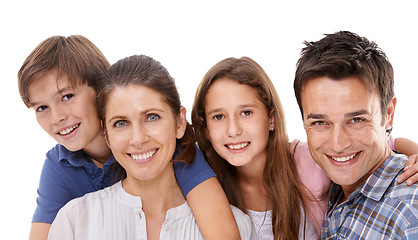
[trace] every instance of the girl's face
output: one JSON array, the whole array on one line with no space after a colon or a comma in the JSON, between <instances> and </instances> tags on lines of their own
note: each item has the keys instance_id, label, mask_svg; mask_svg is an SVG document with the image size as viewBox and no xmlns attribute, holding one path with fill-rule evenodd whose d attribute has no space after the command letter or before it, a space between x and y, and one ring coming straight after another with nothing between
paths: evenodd
<instances>
[{"instance_id":1,"label":"girl's face","mask_svg":"<svg viewBox=\"0 0 418 240\"><path fill-rule=\"evenodd\" d=\"M176 138L181 138L184 134L186 123L186 115L185 110L182 106L178 119L174 117L170 107L164 100L163 96L155 90L144 86L136 85L130 85L126 87L120 87L113 90L108 97L105 114L106 127L108 144L115 158L127 172L127 180L137 179L142 180L150 180L158 176L169 169L169 163L174 153L176 146Z\"/></svg>"},{"instance_id":2,"label":"girl's face","mask_svg":"<svg viewBox=\"0 0 418 240\"><path fill-rule=\"evenodd\" d=\"M94 89L86 84L79 85L74 88L71 87L71 82L65 74L58 79L57 71L52 71L37 80L28 87L28 94L32 107L35 111L37 120L40 126L51 136L58 142L66 147L69 151L75 151L88 148L92 149L97 148L96 143L103 143L103 137L101 134L101 128L96 109L95 101L96 95Z\"/></svg>"},{"instance_id":3,"label":"girl's face","mask_svg":"<svg viewBox=\"0 0 418 240\"><path fill-rule=\"evenodd\" d=\"M256 90L249 86L240 84L228 78L222 78L215 81L209 89L205 98L205 112L207 123L207 136L211 142L213 147L218 154L232 165L237 167L246 165L259 164L266 161L266 148L269 136L269 131L274 125L273 117L270 118L267 110L265 106L258 98Z\"/></svg>"}]
</instances>

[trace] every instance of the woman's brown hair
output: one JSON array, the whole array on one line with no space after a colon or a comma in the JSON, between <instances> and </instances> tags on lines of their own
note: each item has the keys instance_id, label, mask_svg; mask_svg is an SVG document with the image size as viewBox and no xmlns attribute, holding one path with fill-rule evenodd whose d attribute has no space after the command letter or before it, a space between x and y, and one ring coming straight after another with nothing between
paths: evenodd
<instances>
[{"instance_id":1,"label":"woman's brown hair","mask_svg":"<svg viewBox=\"0 0 418 240\"><path fill-rule=\"evenodd\" d=\"M197 90L192 111L192 122L195 129L198 143L207 160L217 175L220 182L229 200L230 204L235 205L243 211L247 212L240 189L237 178L237 169L217 154L211 143L206 136L207 129L205 111L205 97L210 87L217 79L226 78L236 81L237 83L249 86L257 91L259 100L264 103L268 113L272 113L274 117L274 131L269 132L269 139L266 147L267 157L263 173L263 183L269 197L268 201L272 201L272 221L274 238L287 240L292 239L298 239L300 223L302 215L301 206L303 207L302 194L304 188L299 181L296 166L291 152L289 146L284 113L280 100L272 82L260 65L250 58L246 57L238 58L228 58L221 61L211 68L203 78Z\"/></svg>"}]
</instances>

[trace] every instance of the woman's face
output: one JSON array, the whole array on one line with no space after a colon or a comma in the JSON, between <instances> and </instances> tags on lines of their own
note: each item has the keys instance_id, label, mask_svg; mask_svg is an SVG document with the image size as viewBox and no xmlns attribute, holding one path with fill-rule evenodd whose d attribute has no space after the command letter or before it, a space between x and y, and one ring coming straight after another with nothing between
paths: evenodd
<instances>
[{"instance_id":1,"label":"woman's face","mask_svg":"<svg viewBox=\"0 0 418 240\"><path fill-rule=\"evenodd\" d=\"M164 101L164 97L156 91L148 87L137 85L128 85L130 86L116 88L110 93L106 107L105 119L108 144L115 158L127 172L127 179L150 180L155 178L168 169L169 163L174 153L176 146L176 139L181 138L184 134L186 123L185 109L182 107L179 115L177 119L173 116L170 106Z\"/></svg>"},{"instance_id":2,"label":"woman's face","mask_svg":"<svg viewBox=\"0 0 418 240\"><path fill-rule=\"evenodd\" d=\"M246 85L240 84L228 78L222 78L215 81L209 89L205 98L205 112L207 124L207 136L211 142L213 147L218 154L232 165L237 167L244 166L252 166L252 164L257 164L264 163L266 159L266 148L269 136L269 131L273 126L274 123L265 106L258 98L256 90Z\"/></svg>"}]
</instances>

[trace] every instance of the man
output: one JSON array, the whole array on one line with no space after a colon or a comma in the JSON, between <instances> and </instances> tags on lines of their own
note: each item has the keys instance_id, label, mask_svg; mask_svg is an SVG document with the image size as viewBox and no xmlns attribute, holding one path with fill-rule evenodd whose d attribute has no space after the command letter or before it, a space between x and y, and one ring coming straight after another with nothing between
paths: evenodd
<instances>
[{"instance_id":1,"label":"man","mask_svg":"<svg viewBox=\"0 0 418 240\"><path fill-rule=\"evenodd\" d=\"M418 239L418 188L416 184L410 187L404 183L399 185L395 179L402 173L407 157L392 152L388 144L387 135L392 129L396 100L393 89L393 69L383 51L373 42L350 32L340 32L328 35L316 42L306 42L297 66L294 84L295 93L302 115L307 136L309 149L314 159L332 179L327 211L322 228L321 239Z\"/></svg>"}]
</instances>

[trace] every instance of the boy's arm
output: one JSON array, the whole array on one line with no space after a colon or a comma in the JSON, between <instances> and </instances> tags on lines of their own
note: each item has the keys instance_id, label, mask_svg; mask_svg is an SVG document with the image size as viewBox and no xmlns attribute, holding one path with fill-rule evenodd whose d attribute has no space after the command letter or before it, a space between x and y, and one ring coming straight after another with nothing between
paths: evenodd
<instances>
[{"instance_id":1,"label":"boy's arm","mask_svg":"<svg viewBox=\"0 0 418 240\"><path fill-rule=\"evenodd\" d=\"M406 184L410 186L418 181L418 143L415 142L411 140L404 138L397 138L396 137L394 146L395 150L399 152L408 156L410 157L405 165L404 173L403 173L397 178L398 183L402 183L407 179Z\"/></svg>"},{"instance_id":2,"label":"boy's arm","mask_svg":"<svg viewBox=\"0 0 418 240\"><path fill-rule=\"evenodd\" d=\"M240 239L239 230L230 206L225 194L221 186L215 177L212 177L193 188L187 195L187 201L194 215L200 231L204 238L205 239Z\"/></svg>"},{"instance_id":3,"label":"boy's arm","mask_svg":"<svg viewBox=\"0 0 418 240\"><path fill-rule=\"evenodd\" d=\"M34 222L31 225L29 240L46 240L48 235L49 230L51 226L52 225L48 223Z\"/></svg>"}]
</instances>

